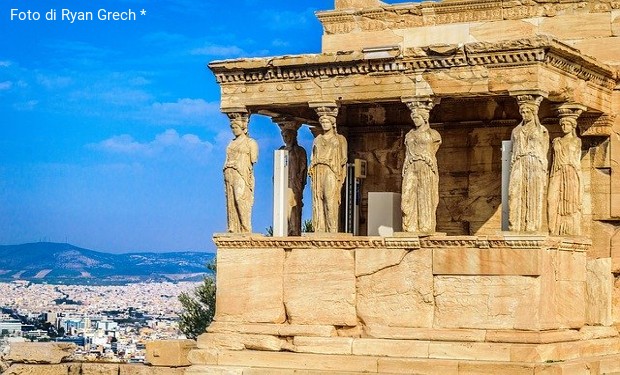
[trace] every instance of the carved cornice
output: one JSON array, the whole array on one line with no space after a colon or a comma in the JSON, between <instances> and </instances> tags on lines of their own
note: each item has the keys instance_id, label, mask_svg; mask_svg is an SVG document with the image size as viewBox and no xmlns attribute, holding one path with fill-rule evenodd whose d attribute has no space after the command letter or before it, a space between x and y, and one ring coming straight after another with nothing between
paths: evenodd
<instances>
[{"instance_id":1,"label":"carved cornice","mask_svg":"<svg viewBox=\"0 0 620 375\"><path fill-rule=\"evenodd\" d=\"M409 75L413 78L424 71L462 67L480 66L488 68L545 64L613 91L617 84L617 74L616 70L593 59L582 55L576 50L550 37L541 37L493 43L472 43L444 48L440 51L432 47L406 49L401 56L379 59L365 60L363 53L353 52L346 54L327 54L287 56L259 59L247 59L224 61L214 61L208 65L215 75L217 82L223 85L228 84L294 81L313 79L325 79L355 75L375 75L390 74Z\"/></svg>"},{"instance_id":2,"label":"carved cornice","mask_svg":"<svg viewBox=\"0 0 620 375\"><path fill-rule=\"evenodd\" d=\"M585 2L581 0L567 0L552 2L545 0L517 1L505 0L489 0L485 1L475 0L427 2L415 4L411 3L400 5L387 5L372 9L317 12L317 16L323 25L326 34L341 34L348 33L353 30L370 31L460 23L486 21L514 20L537 17L553 17L560 14L584 13L584 3L590 13L609 12L613 9L620 9L620 1L614 0L592 0Z\"/></svg>"},{"instance_id":3,"label":"carved cornice","mask_svg":"<svg viewBox=\"0 0 620 375\"><path fill-rule=\"evenodd\" d=\"M222 248L241 249L278 248L285 249L317 248L334 249L407 249L411 250L420 249L451 248L469 248L492 249L497 248L530 249L548 248L569 251L586 251L591 245L591 241L584 238L574 238L552 237L544 235L532 235L462 236L443 236L379 237L359 237L336 235L332 238L328 236L276 237L268 237L256 235L239 235L223 234L214 236L214 241L218 249Z\"/></svg>"}]
</instances>

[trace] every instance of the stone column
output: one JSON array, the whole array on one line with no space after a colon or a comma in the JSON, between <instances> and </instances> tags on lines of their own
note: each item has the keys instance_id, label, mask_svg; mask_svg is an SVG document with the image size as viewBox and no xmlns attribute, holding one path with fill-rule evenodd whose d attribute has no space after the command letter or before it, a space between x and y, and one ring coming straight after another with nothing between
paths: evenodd
<instances>
[{"instance_id":1,"label":"stone column","mask_svg":"<svg viewBox=\"0 0 620 375\"><path fill-rule=\"evenodd\" d=\"M577 119L587 107L572 103L565 103L558 107L559 120L564 136L555 138L552 142L552 163L550 173L547 205L549 233L553 235L564 236L576 236L581 235L581 227L583 196L583 183L581 169L581 141L576 132L577 124Z\"/></svg>"},{"instance_id":2,"label":"stone column","mask_svg":"<svg viewBox=\"0 0 620 375\"><path fill-rule=\"evenodd\" d=\"M303 191L307 182L307 154L304 148L299 145L297 140L298 130L302 124L298 121L284 116L273 117L273 121L280 127L283 140L285 145L279 148L288 151L288 201L289 205L288 220L288 236L301 236L301 230L303 199Z\"/></svg>"},{"instance_id":3,"label":"stone column","mask_svg":"<svg viewBox=\"0 0 620 375\"><path fill-rule=\"evenodd\" d=\"M540 91L520 91L511 93L517 100L522 120L513 130L511 136L512 145L511 168L508 197L509 203L509 231L538 233L542 229L544 205L548 179L548 164L547 155L549 147L549 136L548 131L541 123L538 115L539 107L546 94Z\"/></svg>"},{"instance_id":4,"label":"stone column","mask_svg":"<svg viewBox=\"0 0 620 375\"><path fill-rule=\"evenodd\" d=\"M245 108L235 108L230 110L224 110L230 121L230 125L234 138L227 147L225 164L223 169L226 197L228 232L233 233L251 233L251 215L254 198L254 177L253 166L258 158L258 143L248 135L248 125L250 114Z\"/></svg>"},{"instance_id":5,"label":"stone column","mask_svg":"<svg viewBox=\"0 0 620 375\"><path fill-rule=\"evenodd\" d=\"M347 153L347 140L337 132L336 119L338 112L338 105L334 102L310 102L310 107L316 110L323 133L316 136L313 145L311 159L308 174L311 178L313 211L313 226L315 232L338 232L339 214L341 199L341 191L346 175Z\"/></svg>"},{"instance_id":6,"label":"stone column","mask_svg":"<svg viewBox=\"0 0 620 375\"><path fill-rule=\"evenodd\" d=\"M430 96L416 96L416 97L401 98L410 110L414 126L405 136L405 144L406 152L402 175L401 203L403 231L415 233L434 233L436 229L436 212L439 200L439 178L436 154L442 142L440 134L429 126L430 110L440 101Z\"/></svg>"}]
</instances>

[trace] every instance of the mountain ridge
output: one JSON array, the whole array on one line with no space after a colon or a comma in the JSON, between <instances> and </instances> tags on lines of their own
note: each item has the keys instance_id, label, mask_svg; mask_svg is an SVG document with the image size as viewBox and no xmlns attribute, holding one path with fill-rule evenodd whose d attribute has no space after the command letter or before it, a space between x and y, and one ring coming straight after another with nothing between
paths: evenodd
<instances>
[{"instance_id":1,"label":"mountain ridge","mask_svg":"<svg viewBox=\"0 0 620 375\"><path fill-rule=\"evenodd\" d=\"M114 254L81 248L67 243L37 242L15 245L0 245L0 282L19 280L39 282L70 284L120 284L136 282L177 281L200 281L209 271L206 266L214 257L214 253L191 251L158 253L150 252L142 252Z\"/></svg>"}]
</instances>

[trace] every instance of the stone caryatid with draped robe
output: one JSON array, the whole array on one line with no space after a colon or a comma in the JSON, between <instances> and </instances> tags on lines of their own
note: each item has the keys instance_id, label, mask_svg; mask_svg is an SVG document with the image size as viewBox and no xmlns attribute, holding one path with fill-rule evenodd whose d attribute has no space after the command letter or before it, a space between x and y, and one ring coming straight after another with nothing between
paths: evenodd
<instances>
[{"instance_id":1,"label":"stone caryatid with draped robe","mask_svg":"<svg viewBox=\"0 0 620 375\"><path fill-rule=\"evenodd\" d=\"M303 201L303 192L307 182L307 154L304 148L298 144L297 138L298 130L300 126L298 122L284 118L278 118L274 119L280 127L283 140L285 145L279 148L288 151L288 202L289 206L288 217L288 236L297 236L301 235L301 228Z\"/></svg>"},{"instance_id":2,"label":"stone caryatid with draped robe","mask_svg":"<svg viewBox=\"0 0 620 375\"><path fill-rule=\"evenodd\" d=\"M509 187L509 230L516 232L537 232L541 230L543 218L543 210L548 178L548 162L547 155L549 147L549 132L540 122L538 115L539 106L544 97L538 94L517 94L517 99L522 120L513 130L511 135L512 147L511 169Z\"/></svg>"},{"instance_id":3,"label":"stone caryatid with draped robe","mask_svg":"<svg viewBox=\"0 0 620 375\"><path fill-rule=\"evenodd\" d=\"M564 136L555 138L552 143L553 158L550 172L548 198L548 217L550 234L562 236L576 236L581 234L583 188L581 170L581 141L576 133L577 119L585 107L577 105L564 105L559 108L560 123Z\"/></svg>"},{"instance_id":4,"label":"stone caryatid with draped robe","mask_svg":"<svg viewBox=\"0 0 620 375\"><path fill-rule=\"evenodd\" d=\"M254 199L254 177L253 166L258 158L258 146L256 141L248 136L248 126L249 114L242 112L227 113L230 119L230 127L235 138L228 145L226 151L226 158L223 170L224 176L226 198L228 231L232 233L251 233L251 216Z\"/></svg>"},{"instance_id":5,"label":"stone caryatid with draped robe","mask_svg":"<svg viewBox=\"0 0 620 375\"><path fill-rule=\"evenodd\" d=\"M313 142L310 165L308 171L311 180L313 209L312 220L315 232L338 232L339 212L342 188L346 174L347 152L347 142L344 136L337 133L336 124L336 117L338 110L336 106L320 106L315 107L323 133L318 135Z\"/></svg>"},{"instance_id":6,"label":"stone caryatid with draped robe","mask_svg":"<svg viewBox=\"0 0 620 375\"><path fill-rule=\"evenodd\" d=\"M425 233L431 233L436 231L436 214L439 198L438 190L439 178L436 155L442 140L440 134L429 126L430 111L434 105L433 100L429 97L406 102L411 112L411 117L414 123L414 128L407 133L405 137L406 153L402 173L402 189L401 194L402 224L404 232Z\"/></svg>"}]
</instances>

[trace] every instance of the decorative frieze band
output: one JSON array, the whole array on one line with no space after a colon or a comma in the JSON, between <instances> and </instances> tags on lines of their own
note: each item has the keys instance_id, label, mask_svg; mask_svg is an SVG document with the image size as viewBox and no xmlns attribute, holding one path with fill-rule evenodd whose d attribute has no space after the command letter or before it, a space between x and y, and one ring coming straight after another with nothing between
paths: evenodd
<instances>
[{"instance_id":1,"label":"decorative frieze band","mask_svg":"<svg viewBox=\"0 0 620 375\"><path fill-rule=\"evenodd\" d=\"M352 53L347 56L338 56L330 54L289 57L280 57L261 60L254 59L246 61L242 60L213 62L209 66L214 73L218 82L222 84L233 83L255 83L269 81L291 81L318 78L331 78L341 76L377 74L417 74L421 71L427 70L469 66L501 67L525 65L536 63L545 63L570 74L612 90L616 85L616 74L613 69L583 56L577 51L549 37L538 37L513 41L493 43L470 43L463 46L456 46L447 54L438 53L430 47L404 50L402 56L365 60L363 53Z\"/></svg>"},{"instance_id":2,"label":"decorative frieze band","mask_svg":"<svg viewBox=\"0 0 620 375\"><path fill-rule=\"evenodd\" d=\"M389 29L401 29L406 28L470 22L509 20L514 20L538 17L552 17L562 14L569 14L575 11L584 12L584 2L580 0L564 0L560 2L551 2L547 0L536 0L527 2L502 0L476 1L468 0L456 1L452 0L448 2L435 2L411 3L400 5L387 5L379 8L350 11L328 11L316 13L324 27L326 34L340 34L347 33L353 30L370 31L377 31ZM612 0L591 0L586 3L590 13L596 13L609 12L613 9L620 9L620 1Z\"/></svg>"},{"instance_id":3,"label":"decorative frieze band","mask_svg":"<svg viewBox=\"0 0 620 375\"><path fill-rule=\"evenodd\" d=\"M218 248L250 249L265 248L282 248L287 249L310 248L337 249L392 249L475 248L488 249L499 248L528 249L551 248L568 251L585 251L592 245L588 239L553 237L543 235L527 236L500 235L496 236L436 236L380 237L348 237L336 236L332 238L312 235L299 237L269 237L258 235L245 235L215 234L214 239L215 244Z\"/></svg>"}]
</instances>

